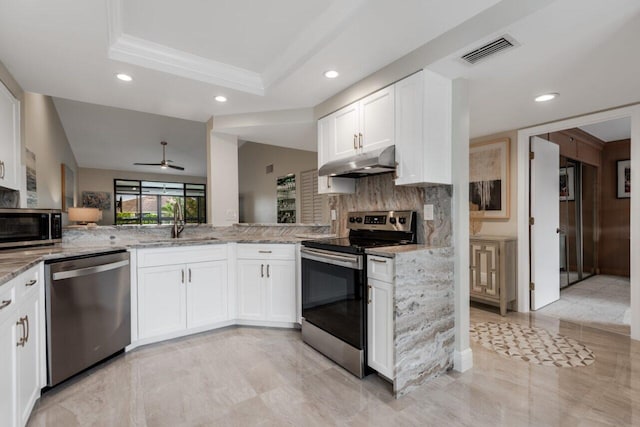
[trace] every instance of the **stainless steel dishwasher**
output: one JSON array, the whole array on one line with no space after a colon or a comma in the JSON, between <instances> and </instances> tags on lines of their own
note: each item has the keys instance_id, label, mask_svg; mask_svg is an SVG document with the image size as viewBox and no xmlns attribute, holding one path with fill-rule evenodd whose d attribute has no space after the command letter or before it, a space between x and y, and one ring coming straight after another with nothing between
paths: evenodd
<instances>
[{"instance_id":1,"label":"stainless steel dishwasher","mask_svg":"<svg viewBox=\"0 0 640 427\"><path fill-rule=\"evenodd\" d=\"M45 286L48 386L52 387L123 349L130 344L131 337L130 302L130 276L129 253L125 251L116 251L94 255L74 257L45 262L46 288Z\"/></svg>"}]
</instances>

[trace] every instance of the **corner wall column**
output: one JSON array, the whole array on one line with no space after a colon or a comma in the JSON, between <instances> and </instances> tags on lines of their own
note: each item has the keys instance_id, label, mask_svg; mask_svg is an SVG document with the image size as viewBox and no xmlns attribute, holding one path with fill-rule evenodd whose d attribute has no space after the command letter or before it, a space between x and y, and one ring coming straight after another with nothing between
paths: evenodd
<instances>
[{"instance_id":1,"label":"corner wall column","mask_svg":"<svg viewBox=\"0 0 640 427\"><path fill-rule=\"evenodd\" d=\"M238 151L237 136L213 132L213 118L207 122L207 223L216 226L228 226L238 222L239 202L238 169Z\"/></svg>"},{"instance_id":2,"label":"corner wall column","mask_svg":"<svg viewBox=\"0 0 640 427\"><path fill-rule=\"evenodd\" d=\"M454 272L455 345L454 354L454 370L463 372L473 367L473 360L472 351L469 344L469 324L470 320L469 291L469 118L468 95L468 82L463 79L457 79L453 81L452 94L452 167L453 198L452 203L453 225L453 238L455 255Z\"/></svg>"}]
</instances>

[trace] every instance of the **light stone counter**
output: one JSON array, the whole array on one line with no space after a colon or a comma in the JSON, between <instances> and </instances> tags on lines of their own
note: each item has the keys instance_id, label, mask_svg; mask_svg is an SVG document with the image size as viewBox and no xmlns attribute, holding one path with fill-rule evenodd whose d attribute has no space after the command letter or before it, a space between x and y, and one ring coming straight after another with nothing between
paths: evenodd
<instances>
[{"instance_id":1,"label":"light stone counter","mask_svg":"<svg viewBox=\"0 0 640 427\"><path fill-rule=\"evenodd\" d=\"M409 245L403 245L382 247L378 247L366 249L366 254L390 258L395 258L397 254L404 254L419 251L423 251L427 249L437 249L438 247L428 245L416 244L411 244Z\"/></svg>"}]
</instances>

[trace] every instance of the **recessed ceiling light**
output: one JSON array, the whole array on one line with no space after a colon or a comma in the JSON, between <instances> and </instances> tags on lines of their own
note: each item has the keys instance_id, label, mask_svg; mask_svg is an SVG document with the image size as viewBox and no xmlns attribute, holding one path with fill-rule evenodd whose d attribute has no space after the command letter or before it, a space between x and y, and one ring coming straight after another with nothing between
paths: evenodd
<instances>
[{"instance_id":1,"label":"recessed ceiling light","mask_svg":"<svg viewBox=\"0 0 640 427\"><path fill-rule=\"evenodd\" d=\"M368 166L363 169L368 170L372 169L372 167L370 166Z\"/></svg>"},{"instance_id":2,"label":"recessed ceiling light","mask_svg":"<svg viewBox=\"0 0 640 427\"><path fill-rule=\"evenodd\" d=\"M557 93L548 93L537 96L535 99L536 102L544 102L552 100L556 98L556 97L560 95Z\"/></svg>"},{"instance_id":3,"label":"recessed ceiling light","mask_svg":"<svg viewBox=\"0 0 640 427\"><path fill-rule=\"evenodd\" d=\"M133 79L130 75L122 73L120 73L115 76L119 79L119 80L127 82L131 82Z\"/></svg>"},{"instance_id":4,"label":"recessed ceiling light","mask_svg":"<svg viewBox=\"0 0 640 427\"><path fill-rule=\"evenodd\" d=\"M214 98L217 102L221 102L222 103L227 101L227 98L225 96L219 95Z\"/></svg>"},{"instance_id":5,"label":"recessed ceiling light","mask_svg":"<svg viewBox=\"0 0 640 427\"><path fill-rule=\"evenodd\" d=\"M337 78L339 75L339 73L337 71L333 70L329 70L324 73L324 75L325 77L331 79Z\"/></svg>"}]
</instances>

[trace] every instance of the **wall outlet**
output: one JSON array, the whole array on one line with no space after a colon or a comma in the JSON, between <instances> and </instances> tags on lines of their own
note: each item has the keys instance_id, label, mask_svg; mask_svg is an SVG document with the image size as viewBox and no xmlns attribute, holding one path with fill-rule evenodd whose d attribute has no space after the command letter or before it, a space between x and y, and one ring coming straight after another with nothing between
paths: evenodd
<instances>
[{"instance_id":1,"label":"wall outlet","mask_svg":"<svg viewBox=\"0 0 640 427\"><path fill-rule=\"evenodd\" d=\"M337 213L335 209L332 209L330 212L331 220L333 221L337 220Z\"/></svg>"},{"instance_id":2,"label":"wall outlet","mask_svg":"<svg viewBox=\"0 0 640 427\"><path fill-rule=\"evenodd\" d=\"M424 220L434 220L434 205L432 204L425 204L424 207Z\"/></svg>"}]
</instances>

